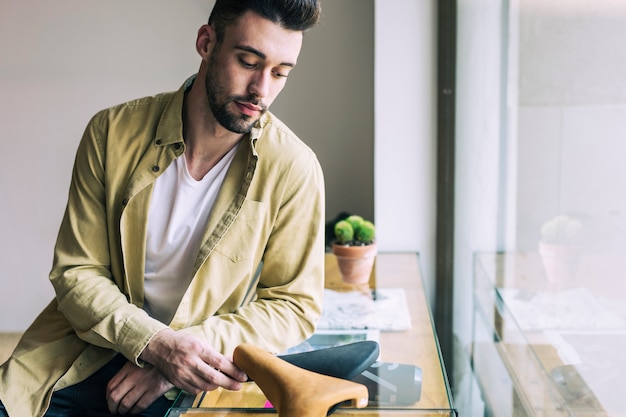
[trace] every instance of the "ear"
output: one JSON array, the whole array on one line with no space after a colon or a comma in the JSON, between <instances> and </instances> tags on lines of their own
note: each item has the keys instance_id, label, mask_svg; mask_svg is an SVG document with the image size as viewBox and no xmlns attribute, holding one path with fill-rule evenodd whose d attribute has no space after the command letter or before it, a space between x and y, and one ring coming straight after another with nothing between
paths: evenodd
<instances>
[{"instance_id":1,"label":"ear","mask_svg":"<svg viewBox=\"0 0 626 417\"><path fill-rule=\"evenodd\" d=\"M205 60L209 57L214 46L216 42L216 37L214 28L210 25L206 24L200 27L198 31L196 43L196 49L200 56Z\"/></svg>"}]
</instances>

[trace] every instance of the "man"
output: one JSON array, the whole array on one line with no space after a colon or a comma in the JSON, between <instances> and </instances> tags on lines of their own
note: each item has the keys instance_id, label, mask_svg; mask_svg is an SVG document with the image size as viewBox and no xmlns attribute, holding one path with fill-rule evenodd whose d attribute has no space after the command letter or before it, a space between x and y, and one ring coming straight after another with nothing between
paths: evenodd
<instances>
[{"instance_id":1,"label":"man","mask_svg":"<svg viewBox=\"0 0 626 417\"><path fill-rule=\"evenodd\" d=\"M199 29L195 47L202 59L199 71L176 92L140 99L99 112L88 124L77 152L66 212L59 231L50 278L57 296L26 331L12 357L0 369L0 413L13 417L135 414L164 415L175 392L181 389L194 393L221 387L238 390L247 376L233 364L229 356L238 344L248 341L276 354L310 336L320 315L323 286L323 239L324 187L321 169L313 152L267 110L284 86L300 52L303 32L317 22L321 8L316 0L217 0L208 23Z\"/></svg>"}]
</instances>

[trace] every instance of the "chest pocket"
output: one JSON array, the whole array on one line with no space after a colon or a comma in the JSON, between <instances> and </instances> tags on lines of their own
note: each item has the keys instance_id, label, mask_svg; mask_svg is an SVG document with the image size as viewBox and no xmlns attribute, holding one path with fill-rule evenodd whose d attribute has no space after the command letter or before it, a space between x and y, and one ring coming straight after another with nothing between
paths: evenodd
<instances>
[{"instance_id":1,"label":"chest pocket","mask_svg":"<svg viewBox=\"0 0 626 417\"><path fill-rule=\"evenodd\" d=\"M218 245L216 246L215 251L229 259L233 262L239 262L252 259L259 249L265 246L267 241L270 228L265 224L266 218L266 207L265 203L259 201L245 200L237 217Z\"/></svg>"}]
</instances>

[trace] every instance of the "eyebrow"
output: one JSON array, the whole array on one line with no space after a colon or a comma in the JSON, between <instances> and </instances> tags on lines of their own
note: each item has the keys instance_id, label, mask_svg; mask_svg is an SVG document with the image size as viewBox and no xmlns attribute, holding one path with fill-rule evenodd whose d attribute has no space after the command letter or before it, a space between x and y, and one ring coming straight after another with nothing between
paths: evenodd
<instances>
[{"instance_id":1,"label":"eyebrow","mask_svg":"<svg viewBox=\"0 0 626 417\"><path fill-rule=\"evenodd\" d=\"M263 59L267 58L266 54L252 47L245 45L237 45L236 44L235 49L250 53L255 55ZM295 63L283 62L279 64L282 66L295 67Z\"/></svg>"}]
</instances>

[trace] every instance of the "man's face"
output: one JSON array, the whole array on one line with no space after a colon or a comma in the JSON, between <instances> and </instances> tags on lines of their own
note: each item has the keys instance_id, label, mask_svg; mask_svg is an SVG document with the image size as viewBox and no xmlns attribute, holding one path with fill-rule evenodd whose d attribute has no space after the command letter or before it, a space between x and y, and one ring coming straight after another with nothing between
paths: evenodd
<instances>
[{"instance_id":1,"label":"man's face","mask_svg":"<svg viewBox=\"0 0 626 417\"><path fill-rule=\"evenodd\" d=\"M206 88L209 106L215 118L227 130L238 133L248 133L260 116L266 111L283 88L290 70L295 66L302 44L302 32L288 30L249 11L234 24L226 27L222 42L213 49L207 63Z\"/></svg>"}]
</instances>

